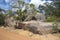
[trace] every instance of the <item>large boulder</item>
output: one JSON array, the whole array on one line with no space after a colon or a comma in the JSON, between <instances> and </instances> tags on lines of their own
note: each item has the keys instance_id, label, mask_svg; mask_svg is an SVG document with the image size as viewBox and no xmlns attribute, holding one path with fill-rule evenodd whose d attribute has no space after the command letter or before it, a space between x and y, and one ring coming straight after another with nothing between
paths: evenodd
<instances>
[{"instance_id":1,"label":"large boulder","mask_svg":"<svg viewBox=\"0 0 60 40\"><path fill-rule=\"evenodd\" d=\"M26 24L26 28L30 31L36 34L46 34L50 33L53 25L52 24L52 23L43 22L37 21L30 21L26 22L22 22Z\"/></svg>"}]
</instances>

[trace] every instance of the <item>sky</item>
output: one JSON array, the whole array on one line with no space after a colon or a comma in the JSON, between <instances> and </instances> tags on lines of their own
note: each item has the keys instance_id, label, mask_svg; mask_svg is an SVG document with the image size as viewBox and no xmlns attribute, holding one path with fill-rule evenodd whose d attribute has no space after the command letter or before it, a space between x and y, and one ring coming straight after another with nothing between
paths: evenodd
<instances>
[{"instance_id":1,"label":"sky","mask_svg":"<svg viewBox=\"0 0 60 40\"><path fill-rule=\"evenodd\" d=\"M38 6L40 4L44 5L42 4L45 2L52 2L50 1L49 1L45 0L47 1L43 0L45 1L41 0L43 1L39 0L31 0L30 4L31 3L32 3Z\"/></svg>"},{"instance_id":2,"label":"sky","mask_svg":"<svg viewBox=\"0 0 60 40\"><path fill-rule=\"evenodd\" d=\"M11 9L10 2L11 4L12 0L0 0L0 8L5 9L3 10L7 10ZM42 4L47 1L35 0L25 0L26 2L35 4L35 6L39 6L37 5ZM50 2L50 1L49 0L49 2Z\"/></svg>"},{"instance_id":3,"label":"sky","mask_svg":"<svg viewBox=\"0 0 60 40\"><path fill-rule=\"evenodd\" d=\"M10 0L0 0L0 7L1 9L5 9L6 10L11 9L10 2Z\"/></svg>"}]
</instances>

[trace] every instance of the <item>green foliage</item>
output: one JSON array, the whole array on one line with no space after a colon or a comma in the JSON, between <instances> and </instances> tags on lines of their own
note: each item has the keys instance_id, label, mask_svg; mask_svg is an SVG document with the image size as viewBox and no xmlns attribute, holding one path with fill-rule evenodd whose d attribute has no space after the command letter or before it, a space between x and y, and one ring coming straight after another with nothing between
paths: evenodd
<instances>
[{"instance_id":1,"label":"green foliage","mask_svg":"<svg viewBox=\"0 0 60 40\"><path fill-rule=\"evenodd\" d=\"M7 14L10 16L13 16L12 10L9 10Z\"/></svg>"},{"instance_id":2,"label":"green foliage","mask_svg":"<svg viewBox=\"0 0 60 40\"><path fill-rule=\"evenodd\" d=\"M44 10L47 17L49 16L53 16L53 15L57 17L60 17L60 0L59 2L55 2L49 3L43 3L46 5L44 6L39 5L39 10L41 10L39 11Z\"/></svg>"},{"instance_id":3,"label":"green foliage","mask_svg":"<svg viewBox=\"0 0 60 40\"><path fill-rule=\"evenodd\" d=\"M26 17L24 12L26 11L21 12L23 11L19 10L18 9L17 14L18 16L16 18L17 20L24 21L25 17Z\"/></svg>"},{"instance_id":4,"label":"green foliage","mask_svg":"<svg viewBox=\"0 0 60 40\"><path fill-rule=\"evenodd\" d=\"M17 20L24 21L25 17L26 16L21 15L23 16L17 16L16 18Z\"/></svg>"},{"instance_id":5,"label":"green foliage","mask_svg":"<svg viewBox=\"0 0 60 40\"><path fill-rule=\"evenodd\" d=\"M60 17L56 19L59 23L60 21Z\"/></svg>"},{"instance_id":6,"label":"green foliage","mask_svg":"<svg viewBox=\"0 0 60 40\"><path fill-rule=\"evenodd\" d=\"M53 28L51 29L55 32L58 32L59 31L58 26L58 22L55 21L53 24Z\"/></svg>"},{"instance_id":7,"label":"green foliage","mask_svg":"<svg viewBox=\"0 0 60 40\"><path fill-rule=\"evenodd\" d=\"M43 13L43 10L45 10L45 7L41 5L39 5L38 10L39 8L39 12Z\"/></svg>"},{"instance_id":8,"label":"green foliage","mask_svg":"<svg viewBox=\"0 0 60 40\"><path fill-rule=\"evenodd\" d=\"M51 16L47 17L46 21L48 22L52 22L56 20L57 19L56 16Z\"/></svg>"},{"instance_id":9,"label":"green foliage","mask_svg":"<svg viewBox=\"0 0 60 40\"><path fill-rule=\"evenodd\" d=\"M36 6L34 4L30 4L30 7L33 8Z\"/></svg>"},{"instance_id":10,"label":"green foliage","mask_svg":"<svg viewBox=\"0 0 60 40\"><path fill-rule=\"evenodd\" d=\"M0 14L0 25L4 25L5 23L5 18L4 14Z\"/></svg>"},{"instance_id":11,"label":"green foliage","mask_svg":"<svg viewBox=\"0 0 60 40\"><path fill-rule=\"evenodd\" d=\"M45 14L47 18L47 21L56 21L54 20L60 21L59 17L60 19L60 2L53 2L51 3L45 3L45 6L46 4L44 11L45 9Z\"/></svg>"}]
</instances>

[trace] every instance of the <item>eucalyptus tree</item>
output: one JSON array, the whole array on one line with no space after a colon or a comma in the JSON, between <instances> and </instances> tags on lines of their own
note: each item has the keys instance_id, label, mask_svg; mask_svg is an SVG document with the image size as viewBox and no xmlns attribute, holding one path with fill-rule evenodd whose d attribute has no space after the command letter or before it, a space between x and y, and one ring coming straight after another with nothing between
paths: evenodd
<instances>
[{"instance_id":1,"label":"eucalyptus tree","mask_svg":"<svg viewBox=\"0 0 60 40\"><path fill-rule=\"evenodd\" d=\"M53 16L54 15L55 5L54 7L53 2L49 3L48 2L44 3L45 7L44 5L45 9L44 7L45 11L45 15L48 16Z\"/></svg>"},{"instance_id":2,"label":"eucalyptus tree","mask_svg":"<svg viewBox=\"0 0 60 40\"><path fill-rule=\"evenodd\" d=\"M37 12L36 8L35 10L35 5L34 4L30 4L31 12L33 16L35 16Z\"/></svg>"},{"instance_id":3,"label":"eucalyptus tree","mask_svg":"<svg viewBox=\"0 0 60 40\"><path fill-rule=\"evenodd\" d=\"M29 12L31 13L28 14L26 19L25 20L25 21L33 19L31 18L34 17L36 14L35 5L33 4L28 4L30 5L29 8Z\"/></svg>"},{"instance_id":4,"label":"eucalyptus tree","mask_svg":"<svg viewBox=\"0 0 60 40\"><path fill-rule=\"evenodd\" d=\"M21 19L24 19L24 17L26 17L26 19L29 19L27 18L30 14L31 16L29 18L33 15L35 15L36 14L35 5L34 4L29 4L29 3L24 2L23 0L17 0L17 5L18 7L17 6L18 10L17 10L17 14L19 19L21 20ZM12 7L15 7L16 5ZM22 10L24 8L24 10ZM25 7L25 8L24 7Z\"/></svg>"},{"instance_id":5,"label":"eucalyptus tree","mask_svg":"<svg viewBox=\"0 0 60 40\"><path fill-rule=\"evenodd\" d=\"M43 5L39 5L38 8L40 13L43 13L43 9L45 12L45 6Z\"/></svg>"},{"instance_id":6,"label":"eucalyptus tree","mask_svg":"<svg viewBox=\"0 0 60 40\"><path fill-rule=\"evenodd\" d=\"M25 2L22 0L17 0L13 1L11 6L13 7L11 8L17 10L15 11L16 13L17 16L18 14L17 19L18 19L22 21L23 17L23 13L24 14L22 10L22 9L24 6Z\"/></svg>"},{"instance_id":7,"label":"eucalyptus tree","mask_svg":"<svg viewBox=\"0 0 60 40\"><path fill-rule=\"evenodd\" d=\"M46 6L45 11L46 15L54 16L52 15L59 17L60 15L60 2L53 2L51 3L47 4L49 3L45 3Z\"/></svg>"},{"instance_id":8,"label":"eucalyptus tree","mask_svg":"<svg viewBox=\"0 0 60 40\"><path fill-rule=\"evenodd\" d=\"M35 10L35 5L34 4L30 4L31 12L33 13Z\"/></svg>"},{"instance_id":9,"label":"eucalyptus tree","mask_svg":"<svg viewBox=\"0 0 60 40\"><path fill-rule=\"evenodd\" d=\"M25 2L22 0L13 0L15 1L12 0L11 7L12 5L12 9L15 8L17 8L19 10L23 10L22 9L24 6ZM17 10L16 10L16 11L17 11Z\"/></svg>"},{"instance_id":10,"label":"eucalyptus tree","mask_svg":"<svg viewBox=\"0 0 60 40\"><path fill-rule=\"evenodd\" d=\"M53 6L55 6L54 12L55 14L54 15L58 17L60 17L60 1L56 2L53 2Z\"/></svg>"},{"instance_id":11,"label":"eucalyptus tree","mask_svg":"<svg viewBox=\"0 0 60 40\"><path fill-rule=\"evenodd\" d=\"M24 5L24 2L20 0L16 1L18 2L18 6L20 7L18 7L20 11Z\"/></svg>"},{"instance_id":12,"label":"eucalyptus tree","mask_svg":"<svg viewBox=\"0 0 60 40\"><path fill-rule=\"evenodd\" d=\"M45 4L45 10L46 18L49 20L56 21L54 20L60 21L59 17L60 19L60 0L59 2L57 1L58 2L54 1L56 2L46 3Z\"/></svg>"}]
</instances>

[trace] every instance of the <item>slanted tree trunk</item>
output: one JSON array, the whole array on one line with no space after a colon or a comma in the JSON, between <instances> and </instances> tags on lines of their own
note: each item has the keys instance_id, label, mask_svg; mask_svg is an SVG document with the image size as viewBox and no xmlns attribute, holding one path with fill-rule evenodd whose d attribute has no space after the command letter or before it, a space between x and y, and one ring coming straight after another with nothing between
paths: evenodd
<instances>
[{"instance_id":1,"label":"slanted tree trunk","mask_svg":"<svg viewBox=\"0 0 60 40\"><path fill-rule=\"evenodd\" d=\"M32 15L28 15L26 19L23 21L29 21L32 17Z\"/></svg>"}]
</instances>

